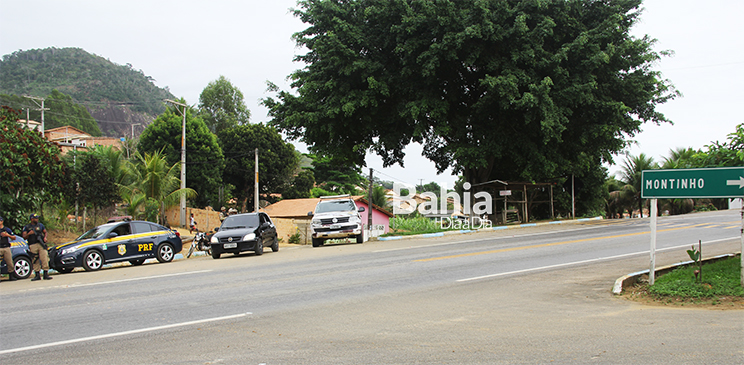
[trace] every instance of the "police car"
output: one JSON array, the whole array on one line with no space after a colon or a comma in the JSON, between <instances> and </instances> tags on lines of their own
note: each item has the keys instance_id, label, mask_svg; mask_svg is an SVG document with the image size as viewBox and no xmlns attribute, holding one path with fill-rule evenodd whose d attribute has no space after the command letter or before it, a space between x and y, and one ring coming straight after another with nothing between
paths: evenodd
<instances>
[{"instance_id":1,"label":"police car","mask_svg":"<svg viewBox=\"0 0 744 365\"><path fill-rule=\"evenodd\" d=\"M14 266L15 275L17 279L26 279L31 275L32 269L32 256L28 248L26 241L18 233L15 240L10 240L11 250ZM4 260L0 260L0 271L3 275L8 273L7 266Z\"/></svg>"},{"instance_id":2,"label":"police car","mask_svg":"<svg viewBox=\"0 0 744 365\"><path fill-rule=\"evenodd\" d=\"M179 234L175 231L155 223L144 221L132 221L128 219L122 222L112 222L95 227L82 235L74 241L57 246L49 250L50 262L50 267L60 272L65 273L71 272L75 267L82 267L87 271L96 271L106 264L127 261L133 265L140 265L150 258L155 258L160 262L171 262L176 254L182 250L182 241Z\"/></svg>"}]
</instances>

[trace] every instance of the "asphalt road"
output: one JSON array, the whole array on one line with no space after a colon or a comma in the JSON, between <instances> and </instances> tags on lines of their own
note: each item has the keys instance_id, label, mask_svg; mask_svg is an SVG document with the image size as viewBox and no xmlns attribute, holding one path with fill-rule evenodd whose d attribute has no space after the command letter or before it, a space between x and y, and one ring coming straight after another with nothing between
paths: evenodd
<instances>
[{"instance_id":1,"label":"asphalt road","mask_svg":"<svg viewBox=\"0 0 744 365\"><path fill-rule=\"evenodd\" d=\"M744 363L744 312L647 306L611 296L610 291L616 277L648 268L649 227L648 218L514 229L434 238L284 249L258 257L251 254L214 260L205 256L167 263L56 275L54 281L1 283L0 288L0 363L7 364L141 364L418 364L460 363L475 364L516 363ZM688 260L685 249L703 239L703 256L740 251L740 218L738 210L660 218L659 223L657 265Z\"/></svg>"}]
</instances>

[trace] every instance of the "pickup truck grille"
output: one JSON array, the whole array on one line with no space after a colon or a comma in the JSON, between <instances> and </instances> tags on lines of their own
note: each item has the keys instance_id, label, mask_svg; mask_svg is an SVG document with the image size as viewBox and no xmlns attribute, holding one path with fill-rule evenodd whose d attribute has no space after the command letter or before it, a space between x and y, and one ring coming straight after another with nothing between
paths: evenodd
<instances>
[{"instance_id":1,"label":"pickup truck grille","mask_svg":"<svg viewBox=\"0 0 744 365\"><path fill-rule=\"evenodd\" d=\"M321 223L324 225L338 224L341 223L348 223L349 221L349 217L340 217L336 218L325 218L321 219ZM335 219L338 221L334 222L333 223L333 219Z\"/></svg>"}]
</instances>

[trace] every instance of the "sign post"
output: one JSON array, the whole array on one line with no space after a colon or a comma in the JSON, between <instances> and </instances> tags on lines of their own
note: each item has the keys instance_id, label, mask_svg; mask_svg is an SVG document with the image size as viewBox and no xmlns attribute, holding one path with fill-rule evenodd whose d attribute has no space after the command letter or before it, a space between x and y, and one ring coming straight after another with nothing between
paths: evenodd
<instances>
[{"instance_id":1,"label":"sign post","mask_svg":"<svg viewBox=\"0 0 744 365\"><path fill-rule=\"evenodd\" d=\"M649 282L653 286L655 273L655 259L657 198L744 198L744 167L722 167L718 168L679 169L665 170L642 170L641 199L651 199L651 238ZM744 253L744 203L741 212L742 221L741 230L741 243L742 253ZM742 272L739 283L744 287L744 257L741 261Z\"/></svg>"}]
</instances>

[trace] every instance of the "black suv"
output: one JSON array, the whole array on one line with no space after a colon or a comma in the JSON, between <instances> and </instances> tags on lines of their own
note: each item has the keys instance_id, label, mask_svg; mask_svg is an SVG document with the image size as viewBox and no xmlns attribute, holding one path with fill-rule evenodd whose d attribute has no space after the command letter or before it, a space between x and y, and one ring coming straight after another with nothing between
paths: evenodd
<instances>
[{"instance_id":1,"label":"black suv","mask_svg":"<svg viewBox=\"0 0 744 365\"><path fill-rule=\"evenodd\" d=\"M250 213L230 215L222 223L221 227L215 229L216 233L211 238L211 250L213 259L218 259L222 253L232 253L238 256L241 252L248 251L254 251L256 255L261 255L265 246L270 246L275 253L279 250L278 239L276 228L267 214L262 212L257 213Z\"/></svg>"}]
</instances>

